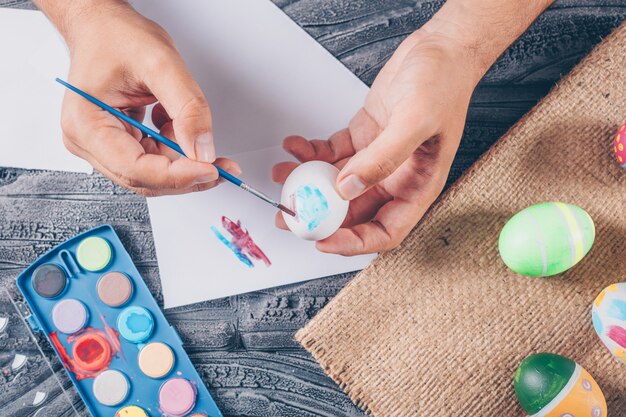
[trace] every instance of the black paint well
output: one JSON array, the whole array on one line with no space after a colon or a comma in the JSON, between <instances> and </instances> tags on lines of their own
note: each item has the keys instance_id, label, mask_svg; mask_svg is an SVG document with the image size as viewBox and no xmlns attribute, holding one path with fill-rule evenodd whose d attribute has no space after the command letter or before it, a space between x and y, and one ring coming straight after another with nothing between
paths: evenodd
<instances>
[{"instance_id":1,"label":"black paint well","mask_svg":"<svg viewBox=\"0 0 626 417\"><path fill-rule=\"evenodd\" d=\"M54 264L43 264L34 271L32 277L32 286L36 293L45 298L55 298L63 292L67 284L67 278L64 271L58 266Z\"/></svg>"}]
</instances>

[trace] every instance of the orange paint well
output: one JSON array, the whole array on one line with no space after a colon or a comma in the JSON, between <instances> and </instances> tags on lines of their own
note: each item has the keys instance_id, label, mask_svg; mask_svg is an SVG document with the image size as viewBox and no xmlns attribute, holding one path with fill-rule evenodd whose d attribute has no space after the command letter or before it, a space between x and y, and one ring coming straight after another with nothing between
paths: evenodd
<instances>
[{"instance_id":1,"label":"orange paint well","mask_svg":"<svg viewBox=\"0 0 626 417\"><path fill-rule=\"evenodd\" d=\"M107 340L97 332L84 334L75 341L72 350L75 364L81 368L88 371L101 371L107 368L111 361L111 346Z\"/></svg>"},{"instance_id":2,"label":"orange paint well","mask_svg":"<svg viewBox=\"0 0 626 417\"><path fill-rule=\"evenodd\" d=\"M52 343L66 368L74 374L76 379L79 380L96 377L101 372L107 369L112 359L117 353L121 353L121 346L117 332L108 325L101 315L102 322L104 323L104 329L87 328L73 335L67 337L66 344L71 346L71 357L56 332L52 332L49 336Z\"/></svg>"}]
</instances>

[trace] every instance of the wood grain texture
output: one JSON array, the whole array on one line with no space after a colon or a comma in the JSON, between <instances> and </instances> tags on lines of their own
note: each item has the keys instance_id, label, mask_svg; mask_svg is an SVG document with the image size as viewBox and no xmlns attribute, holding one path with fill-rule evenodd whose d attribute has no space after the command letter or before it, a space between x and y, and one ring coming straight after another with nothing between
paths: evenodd
<instances>
[{"instance_id":1,"label":"wood grain texture","mask_svg":"<svg viewBox=\"0 0 626 417\"><path fill-rule=\"evenodd\" d=\"M309 355L294 342L293 334L337 293L349 279L350 274L166 310L166 316L179 330L193 361L226 416L327 416L350 417L363 415L322 371ZM21 270L50 248L80 232L103 223L109 223L114 226L157 300L163 303L147 207L144 199L115 186L101 176L0 168L0 284L17 297L14 280ZM583 56L626 17L626 0L569 0L558 2L541 17L522 38L509 49L489 72L474 95L462 144L450 174L450 182L455 180L499 137L540 99ZM285 12L364 81L369 84L402 39L429 19L441 5L443 1L293 0L273 0ZM38 390L49 389L52 379L41 363L34 361L16 375L0 375L0 416L30 416L35 412L21 405ZM0 350L35 351L22 339L12 339L0 333ZM19 0L0 0L0 7L33 7L30 3ZM67 387L71 387L56 360L53 366ZM68 415L66 410L55 406L53 415ZM53 360L52 351L46 347L46 355ZM80 406L80 402L74 393L74 402Z\"/></svg>"}]
</instances>

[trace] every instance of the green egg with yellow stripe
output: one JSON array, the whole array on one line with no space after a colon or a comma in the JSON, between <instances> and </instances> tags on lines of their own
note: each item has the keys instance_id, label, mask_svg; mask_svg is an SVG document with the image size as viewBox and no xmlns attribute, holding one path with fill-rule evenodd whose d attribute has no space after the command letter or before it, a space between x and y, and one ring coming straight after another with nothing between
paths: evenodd
<instances>
[{"instance_id":1,"label":"green egg with yellow stripe","mask_svg":"<svg viewBox=\"0 0 626 417\"><path fill-rule=\"evenodd\" d=\"M537 277L545 277L562 273L575 265L588 253L592 246L595 238L595 227L592 219L586 211L574 205L558 202L547 202L531 206L514 215L505 225L501 232L499 239L499 252L505 264L514 271L523 275Z\"/></svg>"}]
</instances>

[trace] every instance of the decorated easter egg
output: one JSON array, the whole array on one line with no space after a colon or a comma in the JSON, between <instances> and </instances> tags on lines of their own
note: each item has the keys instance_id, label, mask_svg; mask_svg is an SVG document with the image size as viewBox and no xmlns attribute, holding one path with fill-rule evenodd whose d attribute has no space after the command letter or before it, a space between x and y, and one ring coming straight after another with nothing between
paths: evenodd
<instances>
[{"instance_id":1,"label":"decorated easter egg","mask_svg":"<svg viewBox=\"0 0 626 417\"><path fill-rule=\"evenodd\" d=\"M592 317L594 328L603 343L611 353L620 361L626 363L626 283L620 283L609 286L600 293L595 300L592 307Z\"/></svg>"},{"instance_id":2,"label":"decorated easter egg","mask_svg":"<svg viewBox=\"0 0 626 417\"><path fill-rule=\"evenodd\" d=\"M499 239L499 252L505 264L515 272L528 276L543 277L562 273L576 264L588 253L592 246L595 236L595 229L593 221L586 211L574 205L557 202L548 202L531 206L519 212L508 221L502 230Z\"/></svg>"},{"instance_id":3,"label":"decorated easter egg","mask_svg":"<svg viewBox=\"0 0 626 417\"><path fill-rule=\"evenodd\" d=\"M523 409L532 417L576 417L580 416L607 417L607 408L604 396L598 385L587 371L570 359L556 354L546 353L540 353L529 356L519 366L515 374L514 387L517 398Z\"/></svg>"},{"instance_id":4,"label":"decorated easter egg","mask_svg":"<svg viewBox=\"0 0 626 417\"><path fill-rule=\"evenodd\" d=\"M336 189L335 185L339 170L332 165L322 161L310 161L300 165L289 175L283 187L281 198L281 203L296 213L295 217L282 213L284 220L291 231L296 235L307 240L321 240L333 234L342 224L347 214L349 202L342 199Z\"/></svg>"},{"instance_id":5,"label":"decorated easter egg","mask_svg":"<svg viewBox=\"0 0 626 417\"><path fill-rule=\"evenodd\" d=\"M615 156L618 162L622 167L622 168L626 168L626 123L621 126L616 135L614 139L614 150Z\"/></svg>"}]
</instances>

